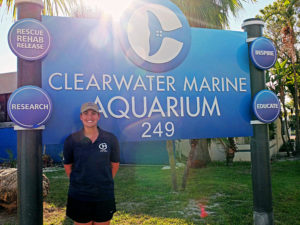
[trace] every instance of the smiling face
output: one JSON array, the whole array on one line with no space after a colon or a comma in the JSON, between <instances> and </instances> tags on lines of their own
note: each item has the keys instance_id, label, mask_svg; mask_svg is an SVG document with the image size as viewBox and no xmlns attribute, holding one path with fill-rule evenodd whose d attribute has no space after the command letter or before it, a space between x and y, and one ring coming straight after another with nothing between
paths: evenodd
<instances>
[{"instance_id":1,"label":"smiling face","mask_svg":"<svg viewBox=\"0 0 300 225\"><path fill-rule=\"evenodd\" d=\"M89 109L90 110L84 111L84 112L80 114L80 119L82 122L84 127L86 128L90 128L97 127L97 124L100 118L100 114L97 112L93 110Z\"/></svg>"}]
</instances>

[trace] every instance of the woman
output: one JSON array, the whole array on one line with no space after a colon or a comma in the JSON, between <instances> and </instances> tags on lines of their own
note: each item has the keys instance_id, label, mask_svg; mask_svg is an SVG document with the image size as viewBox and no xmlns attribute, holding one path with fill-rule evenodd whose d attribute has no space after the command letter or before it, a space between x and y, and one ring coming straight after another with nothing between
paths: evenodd
<instances>
[{"instance_id":1,"label":"woman","mask_svg":"<svg viewBox=\"0 0 300 225\"><path fill-rule=\"evenodd\" d=\"M75 225L108 225L116 210L114 192L114 183L113 179L118 171L120 157L118 140L113 134L99 128L97 125L100 118L99 108L95 103L87 102L81 106L80 120L82 121L83 129L70 135L65 141L63 153L64 155L64 165L66 173L70 181L66 214L73 220Z\"/></svg>"}]
</instances>

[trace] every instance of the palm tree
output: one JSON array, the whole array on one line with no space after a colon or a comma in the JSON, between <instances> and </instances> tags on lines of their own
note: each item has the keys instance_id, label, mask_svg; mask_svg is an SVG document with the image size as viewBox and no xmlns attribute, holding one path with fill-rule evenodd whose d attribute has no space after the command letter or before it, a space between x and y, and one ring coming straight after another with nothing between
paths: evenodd
<instances>
[{"instance_id":1,"label":"palm tree","mask_svg":"<svg viewBox=\"0 0 300 225\"><path fill-rule=\"evenodd\" d=\"M44 7L42 11L43 15L48 15L52 16L60 14L58 13L65 15L70 15L72 9L76 8L78 6L78 2L75 0L43 0L44 6ZM15 1L13 0L0 0L0 7L4 7L7 12L8 13L12 11L13 18L16 19L16 12Z\"/></svg>"},{"instance_id":2,"label":"palm tree","mask_svg":"<svg viewBox=\"0 0 300 225\"><path fill-rule=\"evenodd\" d=\"M210 28L219 29L223 28L228 27L228 21L229 13L232 13L233 16L236 16L237 12L243 8L242 2L256 2L256 0L241 0L243 1L237 0L191 0L187 1L181 0L170 0L178 6L187 18L189 22L190 26L195 27Z\"/></svg>"},{"instance_id":3,"label":"palm tree","mask_svg":"<svg viewBox=\"0 0 300 225\"><path fill-rule=\"evenodd\" d=\"M281 62L277 61L274 66L271 70L271 74L267 75L267 78L271 84L269 88L274 92L277 94L279 94L279 98L282 105L283 111L283 115L285 119L284 127L282 130L282 139L285 147L286 145L287 147L287 156L289 156L289 153L291 149L291 143L290 136L288 130L288 125L286 101L285 96L286 98L286 93L287 85L290 79L289 77L290 73L289 70L286 65L287 61L286 59L285 61ZM287 135L288 140L287 144L284 138L284 133L288 134ZM282 125L283 127L282 115L280 115L281 126ZM285 128L286 132L283 132Z\"/></svg>"},{"instance_id":4,"label":"palm tree","mask_svg":"<svg viewBox=\"0 0 300 225\"><path fill-rule=\"evenodd\" d=\"M294 96L293 94L295 112L296 122L296 153L300 155L300 147L299 114L299 98L298 94L299 90L298 81L299 83L299 75L296 68L299 63L299 55L297 55L296 42L297 44L296 33L294 28L297 23L297 18L299 21L300 0L278 0L272 5L270 5L263 10L259 11L264 15L262 17L264 21L274 21L280 25L280 37L283 49L285 54L289 60L292 66L293 73L294 87Z\"/></svg>"}]
</instances>

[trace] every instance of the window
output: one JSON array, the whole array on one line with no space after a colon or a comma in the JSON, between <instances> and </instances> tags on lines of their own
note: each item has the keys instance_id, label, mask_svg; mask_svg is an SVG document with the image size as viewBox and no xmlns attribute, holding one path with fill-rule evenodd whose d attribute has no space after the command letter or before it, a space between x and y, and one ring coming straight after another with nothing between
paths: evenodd
<instances>
[{"instance_id":1,"label":"window","mask_svg":"<svg viewBox=\"0 0 300 225\"><path fill-rule=\"evenodd\" d=\"M7 110L7 103L11 93L7 94L0 94L0 123L3 122L11 122L11 121L8 115Z\"/></svg>"}]
</instances>

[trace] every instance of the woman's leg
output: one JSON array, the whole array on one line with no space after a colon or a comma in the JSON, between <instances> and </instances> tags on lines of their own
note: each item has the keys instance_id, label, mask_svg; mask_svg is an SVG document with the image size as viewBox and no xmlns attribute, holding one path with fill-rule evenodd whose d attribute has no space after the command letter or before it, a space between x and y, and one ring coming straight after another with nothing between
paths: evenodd
<instances>
[{"instance_id":1,"label":"woman's leg","mask_svg":"<svg viewBox=\"0 0 300 225\"><path fill-rule=\"evenodd\" d=\"M110 219L109 221L103 222L93 222L93 225L109 225L110 223Z\"/></svg>"},{"instance_id":2,"label":"woman's leg","mask_svg":"<svg viewBox=\"0 0 300 225\"><path fill-rule=\"evenodd\" d=\"M74 221L74 225L93 225L93 221L91 221L87 223L79 223Z\"/></svg>"}]
</instances>

